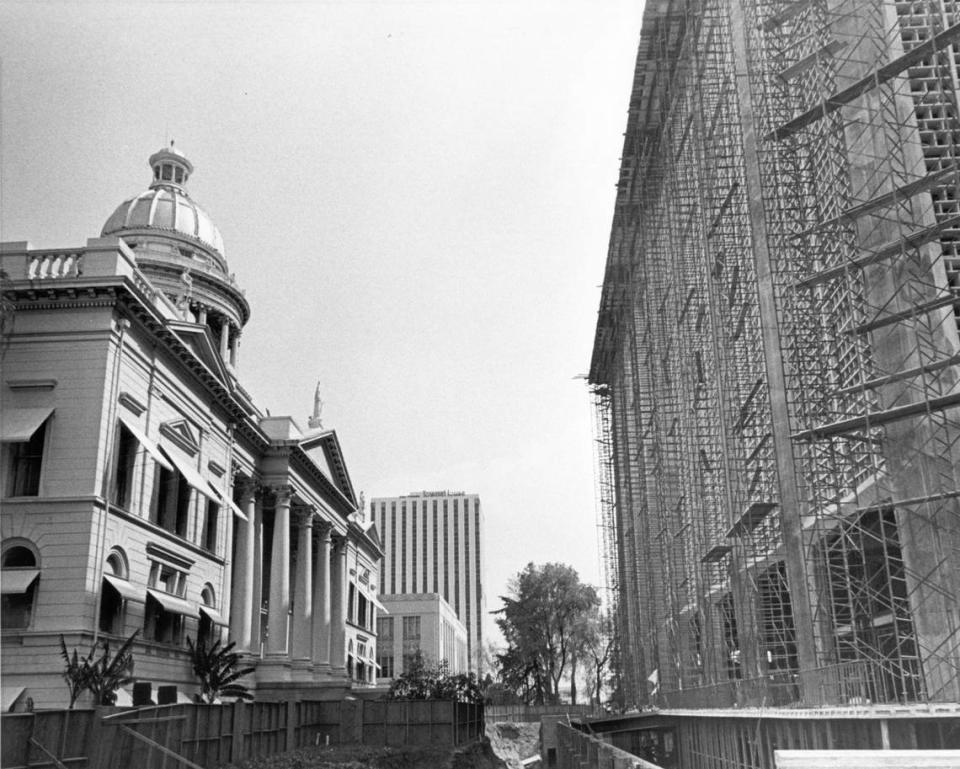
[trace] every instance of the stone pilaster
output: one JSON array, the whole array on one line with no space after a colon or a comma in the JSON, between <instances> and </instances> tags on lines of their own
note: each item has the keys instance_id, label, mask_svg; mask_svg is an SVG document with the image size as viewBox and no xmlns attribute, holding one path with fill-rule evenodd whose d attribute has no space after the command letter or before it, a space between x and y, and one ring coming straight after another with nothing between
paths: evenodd
<instances>
[{"instance_id":1,"label":"stone pilaster","mask_svg":"<svg viewBox=\"0 0 960 769\"><path fill-rule=\"evenodd\" d=\"M332 524L326 521L316 521L314 529L317 533L317 553L314 566L313 642L312 654L316 671L321 672L329 672L330 662L331 606L331 538Z\"/></svg>"},{"instance_id":2,"label":"stone pilaster","mask_svg":"<svg viewBox=\"0 0 960 769\"><path fill-rule=\"evenodd\" d=\"M331 567L331 620L330 667L333 672L343 674L346 669L346 636L347 572L347 545L348 541L346 536L338 536L333 541L333 557Z\"/></svg>"},{"instance_id":3,"label":"stone pilaster","mask_svg":"<svg viewBox=\"0 0 960 769\"><path fill-rule=\"evenodd\" d=\"M293 625L292 658L302 667L310 664L312 653L312 632L313 626L312 615L314 606L313 593L313 565L312 561L313 545L313 509L301 509L297 514L298 544L293 604L294 610Z\"/></svg>"},{"instance_id":4,"label":"stone pilaster","mask_svg":"<svg viewBox=\"0 0 960 769\"><path fill-rule=\"evenodd\" d=\"M290 598L290 508L293 490L288 487L279 487L274 489L275 499L270 578L270 595L268 609L268 633L266 653L271 656L283 656L289 653L288 645Z\"/></svg>"},{"instance_id":5,"label":"stone pilaster","mask_svg":"<svg viewBox=\"0 0 960 769\"><path fill-rule=\"evenodd\" d=\"M246 521L238 519L234 522L236 537L235 559L233 565L230 623L230 634L239 651L252 651L253 637L252 631L254 615L259 619L259 599L254 596L255 559L256 487L252 482L247 481L242 484L239 505L247 517Z\"/></svg>"}]
</instances>

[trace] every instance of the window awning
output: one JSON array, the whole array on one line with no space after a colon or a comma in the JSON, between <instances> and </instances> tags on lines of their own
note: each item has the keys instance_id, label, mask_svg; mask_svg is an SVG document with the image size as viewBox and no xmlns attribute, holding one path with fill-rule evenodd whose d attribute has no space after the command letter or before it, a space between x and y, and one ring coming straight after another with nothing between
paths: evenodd
<instances>
[{"instance_id":1,"label":"window awning","mask_svg":"<svg viewBox=\"0 0 960 769\"><path fill-rule=\"evenodd\" d=\"M143 596L142 589L133 585L127 580L114 575L104 574L103 579L119 592L122 598L143 603Z\"/></svg>"},{"instance_id":2,"label":"window awning","mask_svg":"<svg viewBox=\"0 0 960 769\"><path fill-rule=\"evenodd\" d=\"M51 407L46 408L8 408L0 409L0 442L8 443L19 442L28 442L33 435L55 410Z\"/></svg>"},{"instance_id":3,"label":"window awning","mask_svg":"<svg viewBox=\"0 0 960 769\"><path fill-rule=\"evenodd\" d=\"M0 709L3 713L11 712L13 707L26 689L22 686L4 686L0 692L0 698L2 698L2 706Z\"/></svg>"},{"instance_id":4,"label":"window awning","mask_svg":"<svg viewBox=\"0 0 960 769\"><path fill-rule=\"evenodd\" d=\"M121 414L119 418L122 423L134 436L137 440L151 456L157 462L169 470L174 470L173 466L167 459L156 443L146 435L146 434L135 421Z\"/></svg>"},{"instance_id":5,"label":"window awning","mask_svg":"<svg viewBox=\"0 0 960 769\"><path fill-rule=\"evenodd\" d=\"M214 624L227 627L228 623L218 611L212 607L201 605L199 607L199 611L207 616Z\"/></svg>"},{"instance_id":6,"label":"window awning","mask_svg":"<svg viewBox=\"0 0 960 769\"><path fill-rule=\"evenodd\" d=\"M365 590L361 592L363 592L368 601L374 605L378 610L385 614L389 614L390 613L385 607L378 599L376 595L371 592Z\"/></svg>"},{"instance_id":7,"label":"window awning","mask_svg":"<svg viewBox=\"0 0 960 769\"><path fill-rule=\"evenodd\" d=\"M199 618L199 612L197 607L193 604L183 599L164 592L148 588L147 591L148 596L156 600L167 611L178 614L195 618Z\"/></svg>"},{"instance_id":8,"label":"window awning","mask_svg":"<svg viewBox=\"0 0 960 769\"><path fill-rule=\"evenodd\" d=\"M221 494L213 487L215 492L217 492L221 499L231 510L235 516L245 521L249 520L247 516L244 512L233 500L228 494Z\"/></svg>"},{"instance_id":9,"label":"window awning","mask_svg":"<svg viewBox=\"0 0 960 769\"><path fill-rule=\"evenodd\" d=\"M3 569L0 573L0 594L6 595L25 594L33 583L39 577L40 569Z\"/></svg>"},{"instance_id":10,"label":"window awning","mask_svg":"<svg viewBox=\"0 0 960 769\"><path fill-rule=\"evenodd\" d=\"M221 501L220 496L213 488L187 460L181 457L177 451L166 446L160 446L162 452L173 464L190 486L204 496L218 503Z\"/></svg>"}]
</instances>

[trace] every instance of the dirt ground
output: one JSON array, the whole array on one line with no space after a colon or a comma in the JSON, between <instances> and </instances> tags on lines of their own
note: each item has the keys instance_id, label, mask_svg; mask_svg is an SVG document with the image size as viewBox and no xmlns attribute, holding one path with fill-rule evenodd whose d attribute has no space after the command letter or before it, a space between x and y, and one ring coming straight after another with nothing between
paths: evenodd
<instances>
[{"instance_id":1,"label":"dirt ground","mask_svg":"<svg viewBox=\"0 0 960 769\"><path fill-rule=\"evenodd\" d=\"M509 769L521 769L521 761L539 753L540 723L499 723L486 726L486 735L490 742L493 752L503 760Z\"/></svg>"}]
</instances>

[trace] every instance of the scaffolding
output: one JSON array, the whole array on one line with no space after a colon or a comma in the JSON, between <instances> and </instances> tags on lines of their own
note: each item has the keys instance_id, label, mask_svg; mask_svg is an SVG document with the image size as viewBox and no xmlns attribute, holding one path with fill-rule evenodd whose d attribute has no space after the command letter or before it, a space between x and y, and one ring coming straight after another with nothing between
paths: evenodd
<instances>
[{"instance_id":1,"label":"scaffolding","mask_svg":"<svg viewBox=\"0 0 960 769\"><path fill-rule=\"evenodd\" d=\"M590 379L596 413L598 500L606 584L616 595L624 681L634 702L670 707L960 701L960 317L960 116L957 99L960 5L952 0L668 0L646 10L637 61Z\"/></svg>"}]
</instances>

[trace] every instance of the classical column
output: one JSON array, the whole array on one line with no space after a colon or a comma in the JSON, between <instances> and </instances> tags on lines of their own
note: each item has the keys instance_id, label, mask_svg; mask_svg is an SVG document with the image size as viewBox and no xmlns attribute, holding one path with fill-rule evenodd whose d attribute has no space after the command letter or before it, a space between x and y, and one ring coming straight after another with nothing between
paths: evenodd
<instances>
[{"instance_id":1,"label":"classical column","mask_svg":"<svg viewBox=\"0 0 960 769\"><path fill-rule=\"evenodd\" d=\"M233 571L230 623L230 633L232 640L236 642L238 650L251 651L253 616L259 614L259 600L255 599L254 590L255 541L254 528L256 521L255 509L256 487L251 481L245 481L242 486L239 505L247 517L246 521L235 519L236 544Z\"/></svg>"},{"instance_id":2,"label":"classical column","mask_svg":"<svg viewBox=\"0 0 960 769\"><path fill-rule=\"evenodd\" d=\"M202 325L206 325L207 319L208 310L206 306L201 304L197 306L197 322Z\"/></svg>"},{"instance_id":3,"label":"classical column","mask_svg":"<svg viewBox=\"0 0 960 769\"><path fill-rule=\"evenodd\" d=\"M223 361L227 362L229 353L230 331L230 326L229 321L225 316L221 321L220 355Z\"/></svg>"},{"instance_id":4,"label":"classical column","mask_svg":"<svg viewBox=\"0 0 960 769\"><path fill-rule=\"evenodd\" d=\"M237 367L239 356L240 332L239 328L234 331L234 332L230 341L230 365L235 368Z\"/></svg>"},{"instance_id":5,"label":"classical column","mask_svg":"<svg viewBox=\"0 0 960 769\"><path fill-rule=\"evenodd\" d=\"M270 594L268 610L268 633L266 655L286 655L288 651L288 626L290 603L290 506L292 491L289 487L280 487L275 489L275 500L271 558L270 585Z\"/></svg>"},{"instance_id":6,"label":"classical column","mask_svg":"<svg viewBox=\"0 0 960 769\"><path fill-rule=\"evenodd\" d=\"M333 543L333 557L331 567L331 608L332 612L331 621L330 666L334 671L343 671L346 666L346 621L347 577L347 536L337 536Z\"/></svg>"},{"instance_id":7,"label":"classical column","mask_svg":"<svg viewBox=\"0 0 960 769\"><path fill-rule=\"evenodd\" d=\"M314 528L318 532L317 543L317 554L314 565L313 647L312 652L314 663L328 667L330 663L331 599L331 537L332 525L326 521L318 521Z\"/></svg>"},{"instance_id":8,"label":"classical column","mask_svg":"<svg viewBox=\"0 0 960 769\"><path fill-rule=\"evenodd\" d=\"M313 530L313 510L305 509L298 512L298 545L293 604L294 608L292 654L294 660L309 664L312 653L312 614L314 605L313 594L312 534Z\"/></svg>"},{"instance_id":9,"label":"classical column","mask_svg":"<svg viewBox=\"0 0 960 769\"><path fill-rule=\"evenodd\" d=\"M262 615L263 593L263 494L257 494L255 498L252 535L253 543L253 581L250 628L249 627L251 651L258 656L262 650Z\"/></svg>"}]
</instances>

